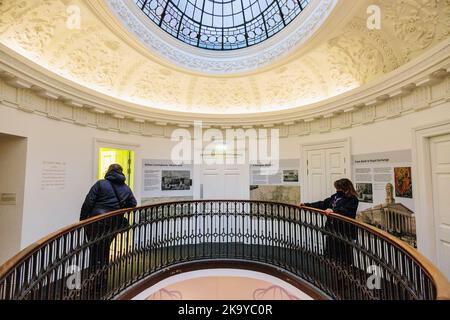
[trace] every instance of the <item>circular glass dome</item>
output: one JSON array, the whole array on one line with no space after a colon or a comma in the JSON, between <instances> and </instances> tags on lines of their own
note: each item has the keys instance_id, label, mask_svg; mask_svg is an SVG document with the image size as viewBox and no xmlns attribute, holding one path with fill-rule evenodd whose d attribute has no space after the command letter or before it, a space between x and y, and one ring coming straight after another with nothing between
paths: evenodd
<instances>
[{"instance_id":1,"label":"circular glass dome","mask_svg":"<svg viewBox=\"0 0 450 320\"><path fill-rule=\"evenodd\" d=\"M214 50L233 50L248 47L262 42L279 32L298 16L311 0L134 0L145 15L167 33L187 44L200 48Z\"/></svg>"}]
</instances>

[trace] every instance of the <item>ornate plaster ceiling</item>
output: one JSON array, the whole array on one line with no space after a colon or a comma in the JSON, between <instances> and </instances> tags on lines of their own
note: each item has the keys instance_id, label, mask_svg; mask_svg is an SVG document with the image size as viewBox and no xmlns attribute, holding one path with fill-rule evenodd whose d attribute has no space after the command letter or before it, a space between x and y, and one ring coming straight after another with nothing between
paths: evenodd
<instances>
[{"instance_id":1,"label":"ornate plaster ceiling","mask_svg":"<svg viewBox=\"0 0 450 320\"><path fill-rule=\"evenodd\" d=\"M143 0L107 0L108 7L106 9L97 3L91 6L106 23L110 23L112 28L117 29L112 20L119 20L129 31L134 37L125 37L125 39L136 38L151 51L156 53L175 64L187 69L203 73L220 74L229 74L255 70L287 55L308 41L311 37L320 27L336 6L338 0L301 0L309 3L299 15L283 28L283 32L278 31L267 38L256 44L249 43L249 47L233 51L227 50L200 50L189 45L182 44L180 40L170 36L148 18L134 2L139 2ZM108 19L108 10L113 12L113 19ZM155 0L150 3L163 2L167 0ZM247 29L249 34L257 32ZM254 28L262 30L259 25ZM203 45L209 45L206 41ZM277 3L273 3L277 8Z\"/></svg>"},{"instance_id":2,"label":"ornate plaster ceiling","mask_svg":"<svg viewBox=\"0 0 450 320\"><path fill-rule=\"evenodd\" d=\"M197 72L175 65L147 47L134 44L130 39L134 37L133 33L128 34L129 39L123 38L124 30L118 31L107 24L89 0L2 0L0 7L0 42L31 60L58 74L84 86L123 100L152 108L181 112L237 114L281 110L300 107L335 96L367 83L380 76L394 70L450 36L450 0L360 0L356 3L350 0L341 0L327 21L312 39L286 56L250 72L219 75ZM382 17L381 30L368 30L366 25L368 5L380 6ZM68 22L73 16L73 8L80 8L80 28L68 28ZM117 19L117 25L124 25Z\"/></svg>"}]
</instances>

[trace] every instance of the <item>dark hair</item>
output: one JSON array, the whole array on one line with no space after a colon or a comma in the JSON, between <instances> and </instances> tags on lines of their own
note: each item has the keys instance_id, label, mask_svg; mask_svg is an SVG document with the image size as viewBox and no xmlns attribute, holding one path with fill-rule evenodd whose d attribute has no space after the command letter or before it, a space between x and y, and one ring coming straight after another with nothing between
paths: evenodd
<instances>
[{"instance_id":1,"label":"dark hair","mask_svg":"<svg viewBox=\"0 0 450 320\"><path fill-rule=\"evenodd\" d=\"M337 191L341 191L345 193L346 196L351 197L349 196L353 196L357 197L358 195L354 187L352 182L348 179L344 178L345 179L342 179L335 181L334 186L335 187Z\"/></svg>"},{"instance_id":2,"label":"dark hair","mask_svg":"<svg viewBox=\"0 0 450 320\"><path fill-rule=\"evenodd\" d=\"M123 169L121 165L117 164L111 164L108 169L106 173L106 175L113 171L121 173L123 173Z\"/></svg>"}]
</instances>

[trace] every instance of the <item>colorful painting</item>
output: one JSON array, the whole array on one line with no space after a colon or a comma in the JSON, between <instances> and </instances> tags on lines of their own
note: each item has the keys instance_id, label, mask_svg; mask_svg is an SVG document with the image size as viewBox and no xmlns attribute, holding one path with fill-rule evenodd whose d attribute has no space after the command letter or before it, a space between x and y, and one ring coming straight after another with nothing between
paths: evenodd
<instances>
[{"instance_id":1,"label":"colorful painting","mask_svg":"<svg viewBox=\"0 0 450 320\"><path fill-rule=\"evenodd\" d=\"M412 198L412 184L411 171L411 167L398 167L394 169L395 187L395 191L396 197L407 198Z\"/></svg>"}]
</instances>

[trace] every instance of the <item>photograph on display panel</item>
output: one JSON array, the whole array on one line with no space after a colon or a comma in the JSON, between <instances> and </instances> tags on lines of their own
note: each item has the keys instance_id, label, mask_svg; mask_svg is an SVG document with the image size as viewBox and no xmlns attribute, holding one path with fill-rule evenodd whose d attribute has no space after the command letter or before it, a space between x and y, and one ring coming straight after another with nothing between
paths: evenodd
<instances>
[{"instance_id":1,"label":"photograph on display panel","mask_svg":"<svg viewBox=\"0 0 450 320\"><path fill-rule=\"evenodd\" d=\"M373 203L373 187L372 183L356 183L356 190L358 194L358 197L359 201L367 203Z\"/></svg>"},{"instance_id":2,"label":"photograph on display panel","mask_svg":"<svg viewBox=\"0 0 450 320\"><path fill-rule=\"evenodd\" d=\"M250 199L257 201L271 201L296 205L300 202L300 186L294 186L272 185L251 185L250 188Z\"/></svg>"},{"instance_id":3,"label":"photograph on display panel","mask_svg":"<svg viewBox=\"0 0 450 320\"><path fill-rule=\"evenodd\" d=\"M294 170L283 170L283 182L299 182L299 179L298 170L292 169Z\"/></svg>"},{"instance_id":4,"label":"photograph on display panel","mask_svg":"<svg viewBox=\"0 0 450 320\"><path fill-rule=\"evenodd\" d=\"M163 170L161 178L161 191L184 190L191 190L192 181L190 177L190 171L168 170Z\"/></svg>"}]
</instances>

